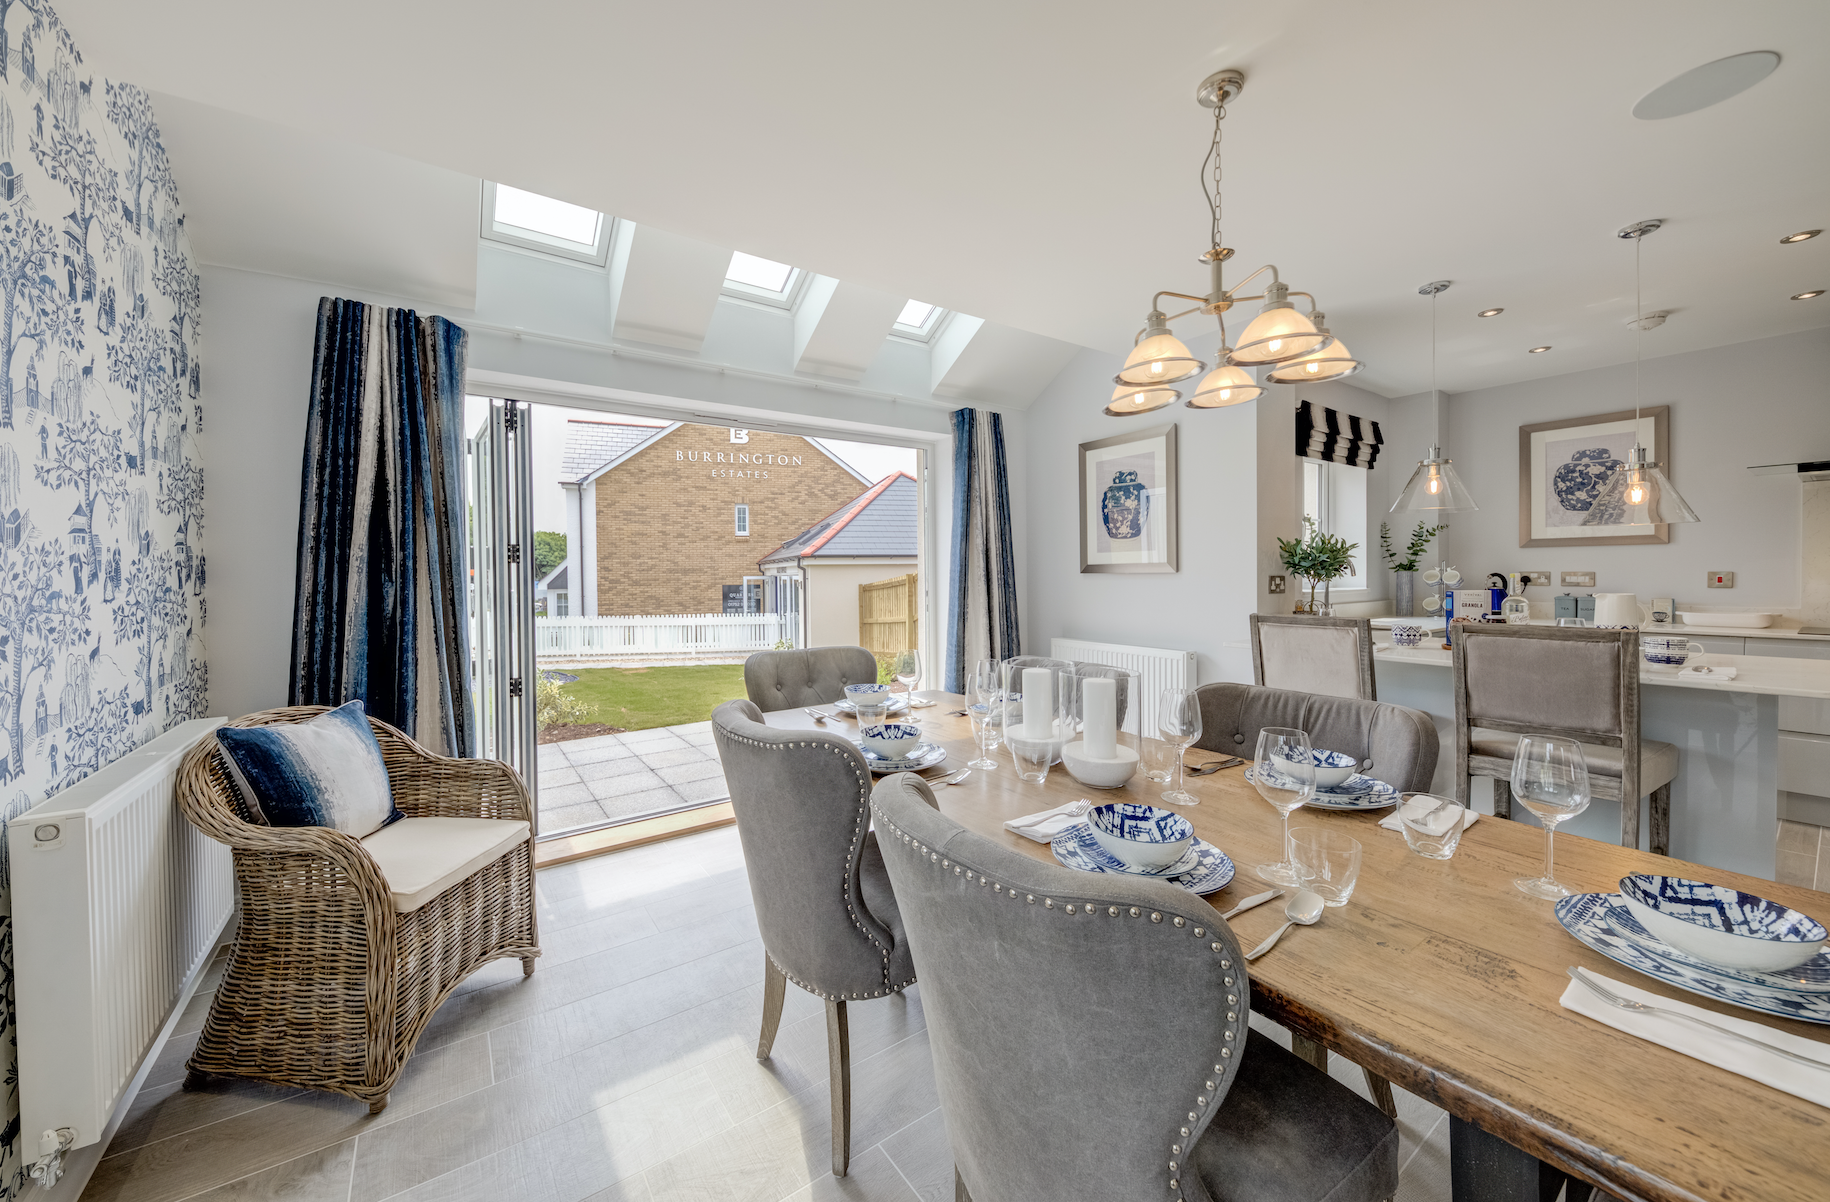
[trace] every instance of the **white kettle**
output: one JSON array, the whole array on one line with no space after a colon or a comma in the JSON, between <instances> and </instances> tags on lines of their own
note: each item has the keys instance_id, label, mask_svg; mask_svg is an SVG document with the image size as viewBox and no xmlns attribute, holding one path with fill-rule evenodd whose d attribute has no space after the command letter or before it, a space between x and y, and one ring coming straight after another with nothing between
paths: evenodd
<instances>
[{"instance_id":1,"label":"white kettle","mask_svg":"<svg viewBox=\"0 0 1830 1202\"><path fill-rule=\"evenodd\" d=\"M1594 597L1595 606L1593 622L1595 626L1640 626L1644 620L1644 614L1635 593L1596 593Z\"/></svg>"}]
</instances>

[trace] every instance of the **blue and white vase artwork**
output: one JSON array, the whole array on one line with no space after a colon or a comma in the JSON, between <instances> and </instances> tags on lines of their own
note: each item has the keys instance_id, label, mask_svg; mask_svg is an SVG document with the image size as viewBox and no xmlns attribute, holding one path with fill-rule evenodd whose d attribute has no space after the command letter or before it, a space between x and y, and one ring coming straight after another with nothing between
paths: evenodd
<instances>
[{"instance_id":1,"label":"blue and white vase artwork","mask_svg":"<svg viewBox=\"0 0 1830 1202\"><path fill-rule=\"evenodd\" d=\"M1101 516L1108 537L1115 540L1129 540L1143 536L1149 516L1150 501L1148 487L1139 480L1137 471L1119 471L1114 474L1113 482L1105 489L1101 501Z\"/></svg>"},{"instance_id":2,"label":"blue and white vase artwork","mask_svg":"<svg viewBox=\"0 0 1830 1202\"><path fill-rule=\"evenodd\" d=\"M1553 475L1553 488L1559 503L1565 511L1586 513L1594 506L1605 480L1622 463L1606 448L1585 448L1574 452L1569 461L1560 466Z\"/></svg>"}]
</instances>

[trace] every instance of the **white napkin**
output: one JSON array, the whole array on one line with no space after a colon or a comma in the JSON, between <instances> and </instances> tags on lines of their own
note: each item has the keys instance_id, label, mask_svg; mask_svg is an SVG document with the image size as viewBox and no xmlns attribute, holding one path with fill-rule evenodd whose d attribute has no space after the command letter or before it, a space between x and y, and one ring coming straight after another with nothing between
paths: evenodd
<instances>
[{"instance_id":1,"label":"white napkin","mask_svg":"<svg viewBox=\"0 0 1830 1202\"><path fill-rule=\"evenodd\" d=\"M1404 831L1400 814L1407 810L1413 815L1413 821L1433 806L1439 804L1439 800L1415 798L1402 804L1390 814L1380 820L1378 826L1400 834ZM1441 829L1430 828L1429 834L1440 835L1447 831L1449 822L1453 820L1453 815L1445 811L1439 813L1434 821ZM1463 832L1480 818L1479 813L1471 809L1463 809L1461 821Z\"/></svg>"},{"instance_id":2,"label":"white napkin","mask_svg":"<svg viewBox=\"0 0 1830 1202\"><path fill-rule=\"evenodd\" d=\"M1676 1012L1687 1013L1712 1024L1826 1063L1821 1071L1764 1052L1737 1039L1717 1035L1693 1023L1659 1014L1636 1013L1612 1005L1578 982L1571 979L1560 1000L1561 1006L1617 1029L1818 1104L1830 1108L1830 1045L1796 1036L1758 1022L1732 1017L1657 995L1583 969L1607 990L1621 997Z\"/></svg>"},{"instance_id":3,"label":"white napkin","mask_svg":"<svg viewBox=\"0 0 1830 1202\"><path fill-rule=\"evenodd\" d=\"M1054 837L1071 826L1084 820L1084 814L1075 814L1070 811L1080 802L1072 802L1033 814L1023 816L1003 823L1006 829L1040 843L1050 843Z\"/></svg>"},{"instance_id":4,"label":"white napkin","mask_svg":"<svg viewBox=\"0 0 1830 1202\"><path fill-rule=\"evenodd\" d=\"M1678 675L1682 677L1695 677L1733 680L1738 674L1738 669L1733 667L1721 666L1694 665L1680 670Z\"/></svg>"}]
</instances>

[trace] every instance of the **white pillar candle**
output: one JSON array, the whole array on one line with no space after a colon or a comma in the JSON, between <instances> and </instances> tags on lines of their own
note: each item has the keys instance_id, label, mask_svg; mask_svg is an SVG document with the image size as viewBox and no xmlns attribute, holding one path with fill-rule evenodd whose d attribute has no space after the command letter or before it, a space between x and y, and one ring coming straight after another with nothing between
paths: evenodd
<instances>
[{"instance_id":1,"label":"white pillar candle","mask_svg":"<svg viewBox=\"0 0 1830 1202\"><path fill-rule=\"evenodd\" d=\"M1107 677L1086 677L1081 680L1084 721L1083 734L1084 752L1087 757L1095 759L1116 759L1116 738L1117 680Z\"/></svg>"},{"instance_id":2,"label":"white pillar candle","mask_svg":"<svg viewBox=\"0 0 1830 1202\"><path fill-rule=\"evenodd\" d=\"M1054 735L1054 709L1051 670L1043 668L1025 668L1022 673L1023 717L1021 737L1034 740L1048 740Z\"/></svg>"}]
</instances>

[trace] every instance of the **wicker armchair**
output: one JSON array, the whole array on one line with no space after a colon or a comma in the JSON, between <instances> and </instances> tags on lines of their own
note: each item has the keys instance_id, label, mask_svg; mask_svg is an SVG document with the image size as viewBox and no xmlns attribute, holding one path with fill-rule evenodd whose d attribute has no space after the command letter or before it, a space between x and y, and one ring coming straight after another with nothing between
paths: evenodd
<instances>
[{"instance_id":1,"label":"wicker armchair","mask_svg":"<svg viewBox=\"0 0 1830 1202\"><path fill-rule=\"evenodd\" d=\"M271 827L246 821L214 735L193 746L181 763L177 793L182 812L203 833L231 847L240 896L240 920L228 967L188 1066L187 1088L214 1074L343 1093L380 1112L432 1014L461 981L488 960L517 956L530 976L538 948L534 899L532 836L417 907L402 913L378 864L358 839L330 828ZM527 789L510 767L497 761L436 757L389 724L369 719L385 760L395 803L406 818L531 818ZM305 721L328 707L298 706L250 714L227 725L252 727Z\"/></svg>"}]
</instances>

